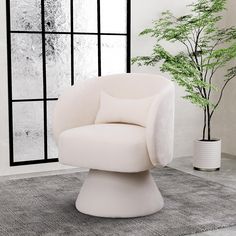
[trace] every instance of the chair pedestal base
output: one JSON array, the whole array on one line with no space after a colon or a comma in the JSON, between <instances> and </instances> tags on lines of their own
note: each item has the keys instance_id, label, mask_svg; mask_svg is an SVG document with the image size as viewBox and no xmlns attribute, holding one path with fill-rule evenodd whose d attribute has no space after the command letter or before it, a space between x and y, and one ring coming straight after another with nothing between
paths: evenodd
<instances>
[{"instance_id":1,"label":"chair pedestal base","mask_svg":"<svg viewBox=\"0 0 236 236\"><path fill-rule=\"evenodd\" d=\"M95 170L91 169L83 185L76 201L76 208L81 212L90 215L104 217L125 218L142 216L152 214L160 210L164 205L162 196L153 179L148 170L147 171L136 173L124 173L114 172Z\"/></svg>"}]
</instances>

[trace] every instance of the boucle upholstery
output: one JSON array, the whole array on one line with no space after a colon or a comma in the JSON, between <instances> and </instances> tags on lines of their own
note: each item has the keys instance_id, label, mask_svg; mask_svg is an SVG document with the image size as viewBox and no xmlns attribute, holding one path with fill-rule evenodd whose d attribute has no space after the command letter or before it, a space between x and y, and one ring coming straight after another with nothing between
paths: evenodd
<instances>
[{"instance_id":1,"label":"boucle upholstery","mask_svg":"<svg viewBox=\"0 0 236 236\"><path fill-rule=\"evenodd\" d=\"M65 91L59 99L55 109L53 126L55 138L59 145L59 160L66 164L93 168L93 167L110 170L123 172L136 172L148 169L158 164L165 166L172 160L173 154L174 105L174 87L172 82L165 78L159 75L139 74L131 73L129 74L109 75L81 82ZM146 128L124 124L111 125L107 124L101 125L94 125L99 106L99 102L101 90L115 97L119 98L134 99L155 96L147 115L147 121ZM111 136L110 143L107 143L108 138L114 131L114 141ZM136 150L140 154L135 154L135 144ZM91 157L91 155L97 155L97 157ZM117 164L123 161L123 165ZM145 143L146 141L146 151L144 147ZM126 155L130 157L125 159ZM136 159L131 161L132 157ZM124 132L122 140L122 132ZM100 149L101 153L97 153ZM127 146L130 145L130 150ZM102 149L106 146L106 149Z\"/></svg>"}]
</instances>

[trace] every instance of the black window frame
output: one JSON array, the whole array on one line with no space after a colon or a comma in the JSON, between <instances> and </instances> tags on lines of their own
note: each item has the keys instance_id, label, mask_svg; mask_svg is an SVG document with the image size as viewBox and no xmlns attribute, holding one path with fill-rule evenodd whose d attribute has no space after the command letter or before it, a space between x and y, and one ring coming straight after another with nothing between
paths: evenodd
<instances>
[{"instance_id":1,"label":"black window frame","mask_svg":"<svg viewBox=\"0 0 236 236\"><path fill-rule=\"evenodd\" d=\"M47 98L47 89L46 66L46 50L45 39L47 34L66 34L71 35L71 85L75 84L74 83L74 35L97 35L98 49L98 76L102 76L101 59L101 36L103 35L126 36L126 72L130 74L131 68L130 60L131 56L131 13L131 0L127 0L127 28L126 33L101 33L101 21L100 0L97 0L97 33L81 32L74 32L73 15L73 0L70 0L70 32L63 32L45 31L45 15L44 0L41 0L41 23L42 27L41 31L17 31L11 30L10 2L10 0L6 0L7 42L7 54L8 76L8 99L9 121L9 148L10 166L16 166L32 164L37 164L54 162L58 162L58 158L48 158L48 144L47 129L48 131L47 122L47 102L57 100L57 98ZM11 33L42 34L42 44L43 76L43 98L27 99L12 99L12 71L11 48ZM44 140L44 158L36 160L14 161L13 136L14 138L13 121L13 103L18 102L33 102L35 101L39 101L43 102L43 106Z\"/></svg>"}]
</instances>

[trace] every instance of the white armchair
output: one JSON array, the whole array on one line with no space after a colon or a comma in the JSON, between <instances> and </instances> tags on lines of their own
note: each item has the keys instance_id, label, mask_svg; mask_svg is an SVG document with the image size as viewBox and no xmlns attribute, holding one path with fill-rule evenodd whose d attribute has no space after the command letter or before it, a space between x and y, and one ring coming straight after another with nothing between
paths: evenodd
<instances>
[{"instance_id":1,"label":"white armchair","mask_svg":"<svg viewBox=\"0 0 236 236\"><path fill-rule=\"evenodd\" d=\"M106 217L133 217L151 214L159 210L163 207L163 199L154 181L149 172L149 170L159 164L165 166L172 160L173 154L174 105L174 87L172 82L158 75L138 74L130 73L132 74L125 74L105 76L83 82L66 90L59 99L55 109L53 126L54 130L55 139L58 145L59 153L59 161L64 164L81 167L86 167L90 169L89 173L81 189L76 202L76 208L81 212L92 215ZM114 123L96 124L95 121L99 108L101 91L104 91L117 98L136 99L155 96L148 111L146 124L145 127L124 123Z\"/></svg>"}]
</instances>

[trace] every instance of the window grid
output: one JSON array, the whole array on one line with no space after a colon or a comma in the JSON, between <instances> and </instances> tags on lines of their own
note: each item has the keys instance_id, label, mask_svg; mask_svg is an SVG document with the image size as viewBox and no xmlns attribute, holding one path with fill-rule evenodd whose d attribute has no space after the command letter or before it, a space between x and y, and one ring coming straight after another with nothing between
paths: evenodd
<instances>
[{"instance_id":1,"label":"window grid","mask_svg":"<svg viewBox=\"0 0 236 236\"><path fill-rule=\"evenodd\" d=\"M59 158L48 158L48 144L47 129L48 131L47 122L47 101L55 101L59 98L53 97L48 97L47 95L46 60L46 44L45 46L46 35L54 34L67 35L71 35L71 78L71 85L75 84L74 83L74 35L97 35L98 65L98 76L102 76L101 59L101 35L126 36L126 70L128 74L130 71L130 27L131 21L130 17L131 5L131 0L127 0L127 28L126 33L101 33L101 17L100 0L97 0L97 32L74 32L73 11L73 0L70 0L70 32L50 31L45 31L45 11L44 0L41 0L41 31L11 30L10 0L6 0L7 22L7 37L8 59L8 76L9 116L9 134L10 156L10 166L33 164L47 163L52 162L57 162ZM42 37L42 55L43 87L43 98L21 99L12 99L12 69L11 46L11 34L24 34L40 34ZM19 161L14 161L13 136L14 129L13 128L13 104L20 102L39 102L43 102L43 114L44 122L43 120L44 138L44 159L33 160Z\"/></svg>"},{"instance_id":2,"label":"window grid","mask_svg":"<svg viewBox=\"0 0 236 236\"><path fill-rule=\"evenodd\" d=\"M71 85L75 84L74 83L74 38L72 33L71 35ZM71 18L70 16L71 33L75 32L74 31L73 15L73 0L70 0L70 14Z\"/></svg>"}]
</instances>

